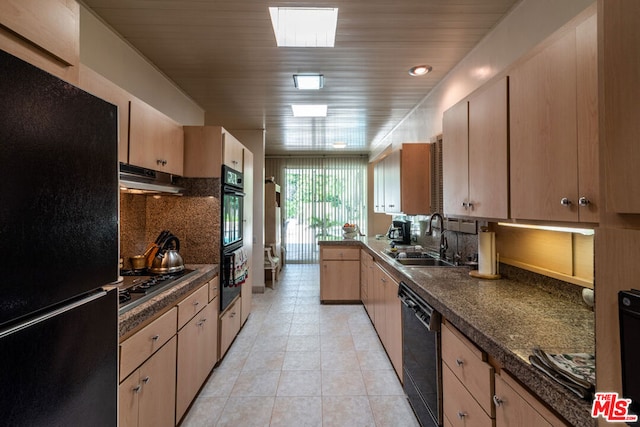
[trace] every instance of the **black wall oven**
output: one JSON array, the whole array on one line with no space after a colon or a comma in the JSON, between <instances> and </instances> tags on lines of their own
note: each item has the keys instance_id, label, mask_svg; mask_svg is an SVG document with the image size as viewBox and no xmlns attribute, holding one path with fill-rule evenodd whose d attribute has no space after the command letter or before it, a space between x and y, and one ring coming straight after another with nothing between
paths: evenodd
<instances>
[{"instance_id":1,"label":"black wall oven","mask_svg":"<svg viewBox=\"0 0 640 427\"><path fill-rule=\"evenodd\" d=\"M236 259L239 255L243 244L243 208L244 204L243 181L243 174L223 164L222 169L222 191L221 224L221 280L222 284L221 305L221 311L225 310L241 291L241 285L235 279L237 263Z\"/></svg>"}]
</instances>

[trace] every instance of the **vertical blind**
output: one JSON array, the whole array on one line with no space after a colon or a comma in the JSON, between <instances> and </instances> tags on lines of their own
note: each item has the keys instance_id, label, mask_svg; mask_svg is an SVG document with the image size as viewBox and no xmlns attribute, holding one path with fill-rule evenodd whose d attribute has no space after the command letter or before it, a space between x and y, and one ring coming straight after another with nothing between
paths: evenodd
<instances>
[{"instance_id":1,"label":"vertical blind","mask_svg":"<svg viewBox=\"0 0 640 427\"><path fill-rule=\"evenodd\" d=\"M356 223L364 232L366 228L367 210L367 156L351 157L266 157L265 162L265 176L274 178L275 182L281 186L282 241L286 251L286 261L293 263L309 263L318 262L319 254L318 240L342 237L342 226L346 223Z\"/></svg>"}]
</instances>

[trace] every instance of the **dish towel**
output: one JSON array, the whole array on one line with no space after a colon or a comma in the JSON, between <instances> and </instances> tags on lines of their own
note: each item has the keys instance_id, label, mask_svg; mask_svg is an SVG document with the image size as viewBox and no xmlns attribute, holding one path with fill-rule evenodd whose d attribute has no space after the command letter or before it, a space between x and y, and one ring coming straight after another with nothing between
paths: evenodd
<instances>
[{"instance_id":1,"label":"dish towel","mask_svg":"<svg viewBox=\"0 0 640 427\"><path fill-rule=\"evenodd\" d=\"M241 286L247 280L248 276L248 268L247 257L246 253L242 247L232 253L233 259L233 267L232 286Z\"/></svg>"},{"instance_id":2,"label":"dish towel","mask_svg":"<svg viewBox=\"0 0 640 427\"><path fill-rule=\"evenodd\" d=\"M533 355L529 356L529 360L533 366L539 369L557 382L561 384L583 399L591 400L595 387L595 355L584 353L558 354L551 354L544 351L538 347L533 348Z\"/></svg>"}]
</instances>

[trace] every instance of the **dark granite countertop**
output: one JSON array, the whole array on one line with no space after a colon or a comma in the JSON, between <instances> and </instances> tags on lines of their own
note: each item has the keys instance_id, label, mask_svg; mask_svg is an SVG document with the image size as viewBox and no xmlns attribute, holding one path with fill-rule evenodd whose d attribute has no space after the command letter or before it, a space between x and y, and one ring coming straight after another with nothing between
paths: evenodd
<instances>
[{"instance_id":1,"label":"dark granite countertop","mask_svg":"<svg viewBox=\"0 0 640 427\"><path fill-rule=\"evenodd\" d=\"M185 296L205 283L218 275L219 267L217 264L198 264L194 265L186 265L186 268L197 270L197 273L191 275L187 278L176 285L160 293L149 300L119 315L119 336L121 340L130 335L151 320L167 310L174 305Z\"/></svg>"},{"instance_id":2,"label":"dark granite countertop","mask_svg":"<svg viewBox=\"0 0 640 427\"><path fill-rule=\"evenodd\" d=\"M392 261L383 251L389 246L388 241L364 237L350 240L320 241L319 245L358 245L366 248L389 273L404 281L455 326L482 349L570 423L577 426L598 425L590 415L591 403L581 399L533 367L528 361L531 350L536 345L551 353L574 353L578 352L595 353L594 312L577 299L550 292L543 286L512 279L486 280L470 277L468 267L416 267L402 266Z\"/></svg>"}]
</instances>

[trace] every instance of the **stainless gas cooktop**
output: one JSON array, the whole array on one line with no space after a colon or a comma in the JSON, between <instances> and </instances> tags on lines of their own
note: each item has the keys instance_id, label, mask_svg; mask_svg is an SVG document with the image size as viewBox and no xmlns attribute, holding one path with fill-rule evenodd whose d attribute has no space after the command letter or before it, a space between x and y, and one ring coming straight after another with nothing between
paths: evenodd
<instances>
[{"instance_id":1,"label":"stainless gas cooktop","mask_svg":"<svg viewBox=\"0 0 640 427\"><path fill-rule=\"evenodd\" d=\"M123 282L118 286L119 292L119 312L122 313L135 307L150 299L161 292L171 287L176 285L194 274L197 270L184 269L182 271L170 274L148 275L145 273L123 271Z\"/></svg>"}]
</instances>

